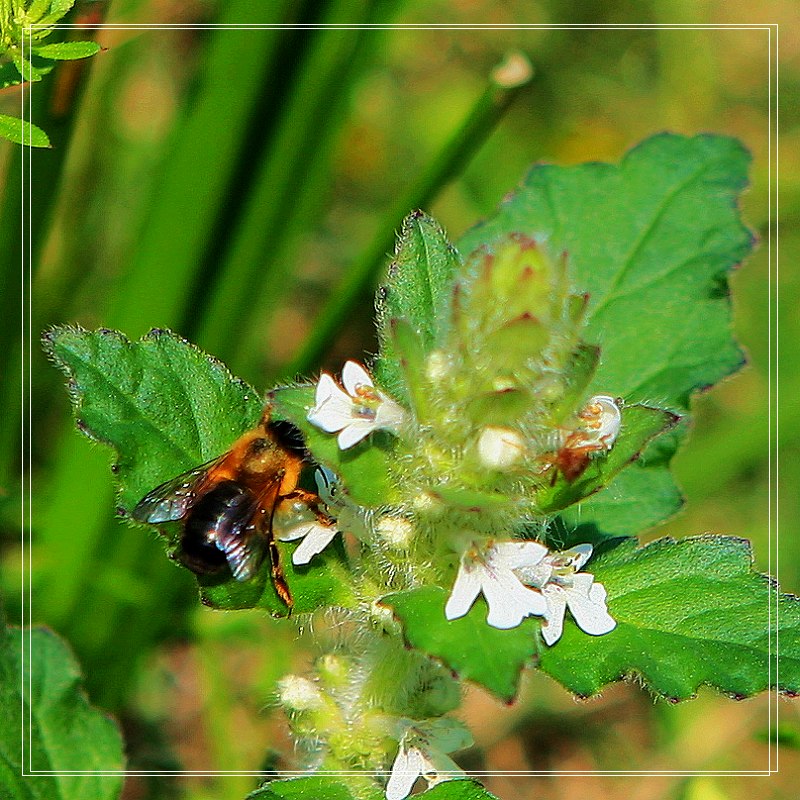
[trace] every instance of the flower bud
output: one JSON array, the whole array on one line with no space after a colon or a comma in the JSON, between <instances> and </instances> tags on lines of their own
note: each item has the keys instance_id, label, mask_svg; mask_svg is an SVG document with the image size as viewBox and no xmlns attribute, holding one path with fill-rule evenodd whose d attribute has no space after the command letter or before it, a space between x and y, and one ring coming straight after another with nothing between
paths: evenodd
<instances>
[{"instance_id":1,"label":"flower bud","mask_svg":"<svg viewBox=\"0 0 800 800\"><path fill-rule=\"evenodd\" d=\"M525 443L520 434L509 428L488 426L483 429L478 442L478 453L481 463L489 469L500 470L508 469L518 462L524 455L526 451Z\"/></svg>"},{"instance_id":2,"label":"flower bud","mask_svg":"<svg viewBox=\"0 0 800 800\"><path fill-rule=\"evenodd\" d=\"M322 694L316 684L311 680L295 675L287 675L278 682L279 700L286 710L292 712L301 712L321 709L324 703Z\"/></svg>"},{"instance_id":3,"label":"flower bud","mask_svg":"<svg viewBox=\"0 0 800 800\"><path fill-rule=\"evenodd\" d=\"M386 515L379 518L374 524L375 533L385 544L394 549L399 550L406 550L410 547L411 540L414 534L414 526L407 518L396 516Z\"/></svg>"}]
</instances>

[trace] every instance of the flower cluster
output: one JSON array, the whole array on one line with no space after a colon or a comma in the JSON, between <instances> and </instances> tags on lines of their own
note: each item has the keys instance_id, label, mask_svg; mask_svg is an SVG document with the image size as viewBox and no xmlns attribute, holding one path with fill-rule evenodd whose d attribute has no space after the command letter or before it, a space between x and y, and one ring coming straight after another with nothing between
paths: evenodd
<instances>
[{"instance_id":1,"label":"flower cluster","mask_svg":"<svg viewBox=\"0 0 800 800\"><path fill-rule=\"evenodd\" d=\"M560 639L567 608L582 631L594 635L602 635L612 630L616 623L607 612L605 587L594 581L593 575L579 571L592 555L592 545L583 544L564 552L551 552L539 542L515 540L476 542L463 553L457 577L445 608L446 619L451 620L466 615L480 594L484 595L489 609L486 622L497 629L514 628L530 615L543 617L542 635L548 646ZM407 422L408 414L397 402L375 387L371 377L364 367L349 360L342 371L343 390L326 372L321 376L316 389L315 406L307 413L308 420L328 433L338 432L339 448L347 449L377 429L385 429L397 434ZM581 448L584 456L590 451L611 449L621 428L620 402L608 395L594 395L578 414L579 426L568 438L565 447ZM483 430L477 447L481 462L490 469L501 469L512 465L524 450L524 443L514 431L488 426ZM337 529L310 522L298 526L283 536L284 541L305 538L293 555L294 563L305 564L332 540ZM323 500L334 477L327 469L317 481ZM401 518L391 530L401 523L409 524Z\"/></svg>"},{"instance_id":2,"label":"flower cluster","mask_svg":"<svg viewBox=\"0 0 800 800\"><path fill-rule=\"evenodd\" d=\"M606 592L602 584L596 583L592 574L578 572L592 554L591 544L582 544L568 551L551 553L544 545L529 541L492 542L482 547L473 547L463 555L457 577L445 609L447 620L465 616L481 592L489 608L487 622L494 627L504 629L518 626L526 616L533 615L543 617L542 635L548 645L554 644L561 636L565 614L568 607L581 630L593 635L600 635L610 632L616 624L606 607Z\"/></svg>"}]
</instances>

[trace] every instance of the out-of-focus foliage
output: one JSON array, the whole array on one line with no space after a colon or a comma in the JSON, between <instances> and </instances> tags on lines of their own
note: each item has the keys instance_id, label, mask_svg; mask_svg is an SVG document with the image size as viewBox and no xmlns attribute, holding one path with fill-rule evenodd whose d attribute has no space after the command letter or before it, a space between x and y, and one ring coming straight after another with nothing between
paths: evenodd
<instances>
[{"instance_id":1,"label":"out-of-focus foliage","mask_svg":"<svg viewBox=\"0 0 800 800\"><path fill-rule=\"evenodd\" d=\"M55 32L55 26L64 21L76 0L3 0L0 4L0 87L5 88L28 82L41 81L43 77L52 71L54 65L50 62L79 60L97 54L101 47L94 41L70 41L48 42L49 37ZM30 121L0 114L0 136L17 144L35 147L50 147L50 141L46 133Z\"/></svg>"},{"instance_id":2,"label":"out-of-focus foliage","mask_svg":"<svg viewBox=\"0 0 800 800\"><path fill-rule=\"evenodd\" d=\"M783 335L780 366L771 363L768 342L777 318L790 321L800 279L796 270L769 273L777 252L771 235L780 222L783 263L792 264L800 249L793 223L800 209L797 45L781 29L779 98L768 91L770 33L753 28L555 29L553 23L692 23L791 22L792 4L631 2L592 6L529 0L379 4L276 2L255 12L249 0L167 2L118 0L102 6L107 22L203 22L380 21L508 25L505 29L349 31L322 37L309 30L99 30L95 39L109 51L87 61L61 64L34 88L32 117L49 133L55 148L34 154L29 199L33 265L31 339L52 324L119 327L134 339L153 326L171 326L184 336L203 331L226 264L249 242L245 220L275 218L268 241L248 246L259 276L277 259L282 278L253 282L252 312L217 304L215 321L233 346L212 351L261 391L283 377L326 297L386 222L385 213L436 155L484 89L487 74L508 49L520 49L534 62L535 79L461 174L428 207L455 241L476 218L487 215L532 162L616 161L634 143L657 131L725 133L743 141L753 156L752 187L742 201L744 217L761 241L746 269L732 277L734 327L747 352L748 367L693 404L696 424L673 462L687 503L683 513L652 532L653 537L710 531L753 539L757 569L777 573L787 590L800 584L800 543L784 534L778 566L774 524L799 517L798 494L785 491L779 517L768 514L771 486L769 399L779 372L782 399L798 396L798 337ZM0 148L0 174L3 178L0 267L9 303L0 323L1 374L16 377L30 351L33 426L30 445L33 505L20 524L19 429L7 423L0 432L2 587L12 617L19 614L20 533L29 533L33 621L51 624L76 647L93 697L121 713L134 768L268 770L277 763L259 743L286 751L285 732L269 717L273 679L289 668L289 630L254 615L214 615L197 607L192 581L166 563L159 542L111 519L114 503L107 453L86 445L71 430L67 401L44 355L20 340L21 157L11 145ZM577 706L542 676L534 677L523 700L510 709L472 692L466 709L480 735L467 767L485 769L761 770L769 765L767 697L736 704L709 695L675 708L655 707L633 687L609 689L600 703ZM629 792L632 777L497 778L487 786L504 799ZM240 798L258 783L252 775L211 779L132 779L131 788L152 797ZM710 776L641 779L641 797L748 797L748 780ZM371 290L324 362L337 371L345 357L373 348ZM787 400L780 410L781 480L788 488L800 479L798 408ZM293 137L285 111L312 77L326 92ZM776 142L768 138L770 102L781 118L781 216L769 202ZM261 189L263 208L252 201L277 152L288 152L295 168L279 192ZM764 797L792 796L787 780L798 754L785 750L780 773L765 783ZM22 405L16 379L1 387L6 421L18 418ZM0 92L0 113L19 114L18 89ZM800 726L794 705L781 703L781 724ZM100 4L84 2L78 14L98 14ZM77 614L76 597L99 613Z\"/></svg>"},{"instance_id":3,"label":"out-of-focus foliage","mask_svg":"<svg viewBox=\"0 0 800 800\"><path fill-rule=\"evenodd\" d=\"M0 614L0 773L0 786L4 800L37 800L42 797L57 800L116 800L122 786L122 775L90 774L124 770L123 746L120 733L115 723L100 711L90 707L81 689L79 668L67 646L49 630L7 628ZM21 748L20 730L23 716L30 736Z\"/></svg>"}]
</instances>

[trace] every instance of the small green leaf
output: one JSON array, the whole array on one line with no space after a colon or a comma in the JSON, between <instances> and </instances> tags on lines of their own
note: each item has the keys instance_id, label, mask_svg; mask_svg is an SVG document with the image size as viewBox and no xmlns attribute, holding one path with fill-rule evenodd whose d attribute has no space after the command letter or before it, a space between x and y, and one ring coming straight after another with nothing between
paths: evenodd
<instances>
[{"instance_id":1,"label":"small green leaf","mask_svg":"<svg viewBox=\"0 0 800 800\"><path fill-rule=\"evenodd\" d=\"M665 537L641 548L630 538L592 559L586 568L608 591L608 608L618 627L603 636L590 636L568 623L559 642L541 652L540 667L570 690L582 696L594 695L610 682L637 675L655 694L675 700L691 698L704 683L737 697L747 697L771 687L794 694L800 692L800 600L778 593L768 578L753 571L749 542L732 537L704 536L676 541ZM780 658L774 661L778 634L780 638Z\"/></svg>"},{"instance_id":2,"label":"small green leaf","mask_svg":"<svg viewBox=\"0 0 800 800\"><path fill-rule=\"evenodd\" d=\"M487 608L484 598L479 598L466 616L448 621L445 616L444 608L448 595L447 591L438 586L426 586L385 596L380 602L391 608L403 625L405 637L409 645L440 660L462 678L479 683L505 701L513 701L522 667L536 652L539 623L529 619L516 628L505 630L495 629L486 622Z\"/></svg>"},{"instance_id":3,"label":"small green leaf","mask_svg":"<svg viewBox=\"0 0 800 800\"><path fill-rule=\"evenodd\" d=\"M8 627L0 619L0 796L7 800L112 800L120 795L123 780L121 775L105 776L91 773L124 770L122 739L115 723L101 712L89 706L82 688L79 667L65 644L51 631L40 628L22 631ZM24 731L25 775L22 774L20 734ZM70 776L69 771L82 771L89 774Z\"/></svg>"},{"instance_id":4,"label":"small green leaf","mask_svg":"<svg viewBox=\"0 0 800 800\"><path fill-rule=\"evenodd\" d=\"M70 390L81 432L114 448L118 460L113 468L120 483L119 511L128 515L142 497L157 486L226 452L237 438L256 425L263 411L259 393L231 375L225 366L171 332L155 329L135 343L113 330L91 332L76 328L58 328L44 336L45 349L70 379ZM287 552L281 561L298 611L310 611L324 603L346 603L350 595L347 582L339 577L340 548L329 548L307 567L293 567L290 555L295 545L279 545ZM260 606L277 615L286 615L287 609L271 582L269 558L265 560L258 576L240 583L228 573L198 577L203 603L223 609ZM173 547L180 533L179 522L159 527Z\"/></svg>"},{"instance_id":5,"label":"small green leaf","mask_svg":"<svg viewBox=\"0 0 800 800\"><path fill-rule=\"evenodd\" d=\"M86 58L94 55L101 50L100 46L96 42L88 41L76 41L74 42L63 42L39 45L34 45L30 50L35 54L41 57L56 60L73 60Z\"/></svg>"},{"instance_id":6,"label":"small green leaf","mask_svg":"<svg viewBox=\"0 0 800 800\"><path fill-rule=\"evenodd\" d=\"M17 70L25 82L35 82L39 81L52 70L52 65L46 64L38 66L34 66L27 58L23 58L17 50L13 50L11 54L12 61Z\"/></svg>"},{"instance_id":7,"label":"small green leaf","mask_svg":"<svg viewBox=\"0 0 800 800\"><path fill-rule=\"evenodd\" d=\"M441 339L454 275L461 265L459 255L449 242L440 226L423 212L416 211L404 220L394 258L390 265L386 283L379 289L377 297L378 327L381 352L374 366L376 381L392 395L402 400L407 400L404 379L391 335L392 320L405 320L418 335L424 352L429 353Z\"/></svg>"},{"instance_id":8,"label":"small green leaf","mask_svg":"<svg viewBox=\"0 0 800 800\"><path fill-rule=\"evenodd\" d=\"M393 437L381 431L374 432L365 440L346 450L339 449L336 435L322 431L307 420L307 414L315 403L315 388L312 384L280 388L270 392L269 399L273 405L276 418L287 420L301 430L309 450L316 461L330 469L341 478L347 493L354 502L364 506L373 507L390 504L397 491L389 477L388 465L393 445Z\"/></svg>"},{"instance_id":9,"label":"small green leaf","mask_svg":"<svg viewBox=\"0 0 800 800\"><path fill-rule=\"evenodd\" d=\"M559 426L578 409L589 394L588 389L593 377L600 359L600 348L592 345L580 344L576 349L566 369L562 393L551 412L551 421L554 426Z\"/></svg>"},{"instance_id":10,"label":"small green leaf","mask_svg":"<svg viewBox=\"0 0 800 800\"><path fill-rule=\"evenodd\" d=\"M51 146L48 136L43 130L29 122L21 119L6 115L0 114L0 136L20 145L30 145L34 147L48 148Z\"/></svg>"},{"instance_id":11,"label":"small green leaf","mask_svg":"<svg viewBox=\"0 0 800 800\"><path fill-rule=\"evenodd\" d=\"M515 387L476 393L468 403L465 411L475 423L481 425L506 425L514 421L525 412L530 409L533 399L530 391L526 388Z\"/></svg>"},{"instance_id":12,"label":"small green leaf","mask_svg":"<svg viewBox=\"0 0 800 800\"><path fill-rule=\"evenodd\" d=\"M675 425L680 418L670 412L642 405L630 405L622 409L622 425L619 436L610 451L596 455L582 474L572 481L568 480L558 471L554 485L540 491L537 497L537 506L543 513L553 513L578 502L608 485L614 476L635 460L652 439Z\"/></svg>"},{"instance_id":13,"label":"small green leaf","mask_svg":"<svg viewBox=\"0 0 800 800\"><path fill-rule=\"evenodd\" d=\"M384 793L371 780L368 784L365 779L354 779L358 785L358 792L354 793L340 778L324 776L311 776L284 780L275 780L258 789L247 796L247 800L385 800Z\"/></svg>"}]
</instances>

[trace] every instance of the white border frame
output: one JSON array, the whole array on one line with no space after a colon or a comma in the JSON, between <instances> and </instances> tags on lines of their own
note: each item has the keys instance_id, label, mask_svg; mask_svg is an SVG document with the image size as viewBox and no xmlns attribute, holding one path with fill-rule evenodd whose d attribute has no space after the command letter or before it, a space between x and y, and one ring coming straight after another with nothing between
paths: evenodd
<instances>
[{"instance_id":1,"label":"white border frame","mask_svg":"<svg viewBox=\"0 0 800 800\"><path fill-rule=\"evenodd\" d=\"M779 25L775 23L759 24L474 24L361 24L243 24L239 25L195 24L100 24L60 24L51 26L56 29L105 30L291 30L314 29L351 30L365 29L388 30L454 30L459 31L512 30L762 30L768 32L768 226L767 241L768 263L768 432L768 568L771 575L778 571L779 483L777 450L779 385L778 362L778 279L779 267L778 228L779 189L778 174L779 135L778 124ZM32 597L30 527L32 496L30 462L32 428L31 379L33 350L32 305L31 177L32 145L22 146L22 251L21 255L22 307L21 335L23 356L21 382L22 401L21 560L22 615L21 630L22 677L32 656L32 630L25 627L31 616ZM770 732L767 769L762 771L688 770L647 771L643 770L495 771L468 772L468 777L589 776L642 776L665 777L700 776L769 776L779 771L778 745L779 695L772 691L768 702L768 727ZM30 674L27 690L21 677L22 728L21 733L22 777L45 776L192 776L207 777L231 775L265 777L263 771L147 770L32 770L32 743L28 731L32 725L32 710L25 711L25 696L32 694L32 678ZM388 775L380 771L373 772L341 771L283 771L281 777L360 775ZM778 632L776 628L774 654L770 636L769 676L778 679ZM22 82L21 87L21 118L25 119L26 105L32 86ZM768 625L778 616L778 593L769 604ZM25 27L25 34L30 35L37 25ZM23 36L21 55L25 58L25 40Z\"/></svg>"}]
</instances>

